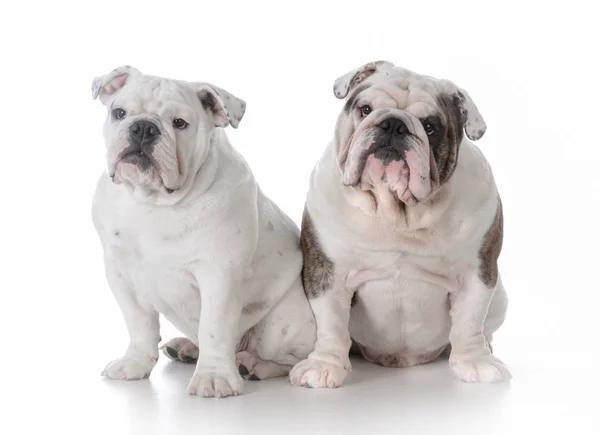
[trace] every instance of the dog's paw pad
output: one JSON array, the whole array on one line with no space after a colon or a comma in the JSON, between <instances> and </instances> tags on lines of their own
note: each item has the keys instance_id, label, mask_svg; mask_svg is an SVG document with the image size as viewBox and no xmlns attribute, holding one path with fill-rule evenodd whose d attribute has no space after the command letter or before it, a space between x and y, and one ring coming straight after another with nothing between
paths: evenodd
<instances>
[{"instance_id":1,"label":"dog's paw pad","mask_svg":"<svg viewBox=\"0 0 600 435\"><path fill-rule=\"evenodd\" d=\"M197 362L197 359L186 355L181 355L180 353L179 358L179 360L184 363L191 364L193 364Z\"/></svg>"},{"instance_id":2,"label":"dog's paw pad","mask_svg":"<svg viewBox=\"0 0 600 435\"><path fill-rule=\"evenodd\" d=\"M176 349L175 349L171 347L165 347L164 350L165 355L172 359L177 360L179 359L179 355Z\"/></svg>"},{"instance_id":3,"label":"dog's paw pad","mask_svg":"<svg viewBox=\"0 0 600 435\"><path fill-rule=\"evenodd\" d=\"M239 372L242 377L246 376L250 374L249 370L242 364L241 363L238 367Z\"/></svg>"}]
</instances>

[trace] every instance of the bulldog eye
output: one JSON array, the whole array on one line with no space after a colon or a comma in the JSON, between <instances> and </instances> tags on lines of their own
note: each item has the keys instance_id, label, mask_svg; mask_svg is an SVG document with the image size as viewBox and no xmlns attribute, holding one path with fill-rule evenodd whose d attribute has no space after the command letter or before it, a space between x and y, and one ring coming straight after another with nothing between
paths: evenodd
<instances>
[{"instance_id":1,"label":"bulldog eye","mask_svg":"<svg viewBox=\"0 0 600 435\"><path fill-rule=\"evenodd\" d=\"M427 122L424 124L424 128L427 135L430 135L434 133L435 131L435 127L431 122Z\"/></svg>"},{"instance_id":2,"label":"bulldog eye","mask_svg":"<svg viewBox=\"0 0 600 435\"><path fill-rule=\"evenodd\" d=\"M182 130L186 128L189 124L184 120L181 118L177 118L173 120L173 125L174 127Z\"/></svg>"},{"instance_id":3,"label":"bulldog eye","mask_svg":"<svg viewBox=\"0 0 600 435\"><path fill-rule=\"evenodd\" d=\"M372 112L372 108L368 105L365 105L360 108L362 116L366 116L370 114Z\"/></svg>"},{"instance_id":4,"label":"bulldog eye","mask_svg":"<svg viewBox=\"0 0 600 435\"><path fill-rule=\"evenodd\" d=\"M126 114L125 110L119 108L112 110L112 115L114 119L118 120L123 119L126 115Z\"/></svg>"}]
</instances>

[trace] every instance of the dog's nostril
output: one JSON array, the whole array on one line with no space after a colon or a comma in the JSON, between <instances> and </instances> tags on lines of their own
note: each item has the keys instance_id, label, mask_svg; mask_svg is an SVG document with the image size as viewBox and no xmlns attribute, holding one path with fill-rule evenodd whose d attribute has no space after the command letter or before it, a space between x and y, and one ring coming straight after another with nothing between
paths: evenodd
<instances>
[{"instance_id":1,"label":"dog's nostril","mask_svg":"<svg viewBox=\"0 0 600 435\"><path fill-rule=\"evenodd\" d=\"M390 128L390 124L391 124L389 120L384 120L379 124L379 128L380 128L385 131L388 131Z\"/></svg>"},{"instance_id":2,"label":"dog's nostril","mask_svg":"<svg viewBox=\"0 0 600 435\"><path fill-rule=\"evenodd\" d=\"M152 122L143 120L134 123L129 127L132 137L136 138L136 140L140 140L144 141L151 138L161 135L159 127Z\"/></svg>"},{"instance_id":3,"label":"dog's nostril","mask_svg":"<svg viewBox=\"0 0 600 435\"><path fill-rule=\"evenodd\" d=\"M390 134L393 136L399 136L407 134L408 130L406 126L402 120L395 118L391 118L385 120L378 124L378 128L382 129L386 134Z\"/></svg>"}]
</instances>

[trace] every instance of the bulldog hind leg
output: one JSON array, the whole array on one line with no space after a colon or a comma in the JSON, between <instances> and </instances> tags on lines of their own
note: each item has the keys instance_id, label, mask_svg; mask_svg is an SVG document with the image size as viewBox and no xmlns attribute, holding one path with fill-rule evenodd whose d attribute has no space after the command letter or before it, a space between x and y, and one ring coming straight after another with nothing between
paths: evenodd
<instances>
[{"instance_id":1,"label":"bulldog hind leg","mask_svg":"<svg viewBox=\"0 0 600 435\"><path fill-rule=\"evenodd\" d=\"M287 376L295 364L307 357L312 350L316 339L316 327L313 315L304 293L299 277L297 282L285 298L276 305L254 329L253 334L248 336L245 347L236 354L236 360L241 374L251 380L259 380L276 377Z\"/></svg>"},{"instance_id":2,"label":"bulldog hind leg","mask_svg":"<svg viewBox=\"0 0 600 435\"><path fill-rule=\"evenodd\" d=\"M193 342L187 338L179 337L171 340L162 345L160 348L165 356L172 360L192 364L197 362L199 351L198 347Z\"/></svg>"},{"instance_id":3,"label":"bulldog hind leg","mask_svg":"<svg viewBox=\"0 0 600 435\"><path fill-rule=\"evenodd\" d=\"M292 367L291 365L279 364L273 361L265 361L261 359L255 354L248 351L241 351L236 354L236 361L240 374L241 375L249 380L262 380L270 378L280 377L288 375Z\"/></svg>"},{"instance_id":4,"label":"bulldog hind leg","mask_svg":"<svg viewBox=\"0 0 600 435\"><path fill-rule=\"evenodd\" d=\"M508 306L508 297L499 275L495 292L489 307L487 315L484 324L484 334L488 348L493 354L493 347L492 345L493 335L502 325L504 323Z\"/></svg>"}]
</instances>

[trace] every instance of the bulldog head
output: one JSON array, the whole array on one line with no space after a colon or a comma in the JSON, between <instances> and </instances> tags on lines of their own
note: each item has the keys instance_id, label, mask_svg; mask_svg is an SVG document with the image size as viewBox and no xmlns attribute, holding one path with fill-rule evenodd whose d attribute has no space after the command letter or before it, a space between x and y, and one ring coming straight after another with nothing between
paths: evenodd
<instances>
[{"instance_id":1,"label":"bulldog head","mask_svg":"<svg viewBox=\"0 0 600 435\"><path fill-rule=\"evenodd\" d=\"M452 176L457 163L459 148L465 131L468 139L477 140L483 136L486 126L477 108L466 91L451 82L417 74L386 61L379 61L364 65L338 78L334 84L334 93L339 99L347 98L344 108L337 120L335 136L336 153L344 184L371 192L380 199L390 200L391 195L407 206L426 200Z\"/></svg>"},{"instance_id":2,"label":"bulldog head","mask_svg":"<svg viewBox=\"0 0 600 435\"><path fill-rule=\"evenodd\" d=\"M154 193L171 193L181 188L186 179L195 175L207 153L211 142L210 137L216 127L237 127L245 112L246 103L212 84L179 81L147 75L130 66L122 66L104 76L95 78L92 84L92 94L94 99L98 98L109 110L104 126L104 135L107 151L106 155L108 172L115 183L123 183Z\"/></svg>"}]
</instances>

